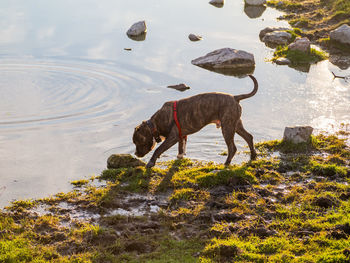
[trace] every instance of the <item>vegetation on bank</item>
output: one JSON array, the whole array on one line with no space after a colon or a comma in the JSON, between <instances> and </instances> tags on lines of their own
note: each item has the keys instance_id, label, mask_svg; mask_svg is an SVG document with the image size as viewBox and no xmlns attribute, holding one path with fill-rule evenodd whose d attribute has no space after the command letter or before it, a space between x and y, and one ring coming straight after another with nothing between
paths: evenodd
<instances>
[{"instance_id":1,"label":"vegetation on bank","mask_svg":"<svg viewBox=\"0 0 350 263\"><path fill-rule=\"evenodd\" d=\"M329 32L344 24L350 24L350 2L347 0L319 0L315 1L305 0L271 0L267 1L268 5L287 12L282 18L288 20L292 27L302 28L304 31L304 36L306 36L313 41L318 41L329 37Z\"/></svg>"},{"instance_id":2,"label":"vegetation on bank","mask_svg":"<svg viewBox=\"0 0 350 263\"><path fill-rule=\"evenodd\" d=\"M350 135L345 132L337 135L314 135L310 142L297 145L278 140L256 144L260 157L255 161L227 167L211 163L202 163L186 159L167 162L149 170L142 167L131 168L107 169L97 178L72 182L75 190L39 200L16 201L0 213L0 262L284 262L350 262L350 151L343 137Z\"/></svg>"}]
</instances>

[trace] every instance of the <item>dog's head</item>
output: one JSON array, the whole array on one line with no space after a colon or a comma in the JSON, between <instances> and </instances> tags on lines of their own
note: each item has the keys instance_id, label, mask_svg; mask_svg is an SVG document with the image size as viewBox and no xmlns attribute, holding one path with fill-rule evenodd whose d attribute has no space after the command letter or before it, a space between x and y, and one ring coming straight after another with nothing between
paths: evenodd
<instances>
[{"instance_id":1,"label":"dog's head","mask_svg":"<svg viewBox=\"0 0 350 263\"><path fill-rule=\"evenodd\" d=\"M138 157L142 157L144 156L154 148L156 144L156 142L152 134L151 130L148 126L146 122L144 120L144 122L135 128L133 136L133 141L136 146L136 150L135 155Z\"/></svg>"}]
</instances>

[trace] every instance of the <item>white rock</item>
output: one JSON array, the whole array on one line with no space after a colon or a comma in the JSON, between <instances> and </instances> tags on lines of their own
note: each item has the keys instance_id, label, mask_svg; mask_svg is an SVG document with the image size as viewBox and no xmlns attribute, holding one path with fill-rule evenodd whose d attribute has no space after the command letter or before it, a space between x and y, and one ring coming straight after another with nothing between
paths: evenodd
<instances>
[{"instance_id":1,"label":"white rock","mask_svg":"<svg viewBox=\"0 0 350 263\"><path fill-rule=\"evenodd\" d=\"M147 32L147 29L145 21L141 21L134 23L129 29L127 32L127 35L133 37L138 36Z\"/></svg>"},{"instance_id":2,"label":"white rock","mask_svg":"<svg viewBox=\"0 0 350 263\"><path fill-rule=\"evenodd\" d=\"M202 67L207 68L226 69L230 69L247 68L255 66L255 62L253 54L240 50L233 49L229 48L225 48L216 50L207 54L207 55L200 57L191 61L192 64Z\"/></svg>"},{"instance_id":3,"label":"white rock","mask_svg":"<svg viewBox=\"0 0 350 263\"><path fill-rule=\"evenodd\" d=\"M245 3L248 5L253 5L257 6L266 4L266 0L245 0Z\"/></svg>"},{"instance_id":4,"label":"white rock","mask_svg":"<svg viewBox=\"0 0 350 263\"><path fill-rule=\"evenodd\" d=\"M294 143L298 143L309 142L311 134L312 134L313 128L309 126L297 126L293 127L286 127L284 131L284 133L283 140L288 141L290 141Z\"/></svg>"},{"instance_id":5,"label":"white rock","mask_svg":"<svg viewBox=\"0 0 350 263\"><path fill-rule=\"evenodd\" d=\"M350 26L345 24L330 32L330 39L334 41L337 41L341 43L350 45Z\"/></svg>"},{"instance_id":6,"label":"white rock","mask_svg":"<svg viewBox=\"0 0 350 263\"><path fill-rule=\"evenodd\" d=\"M292 36L290 33L282 31L272 31L274 32L267 33L262 39L263 42L270 44L280 45L284 45L290 43L292 38Z\"/></svg>"},{"instance_id":7,"label":"white rock","mask_svg":"<svg viewBox=\"0 0 350 263\"><path fill-rule=\"evenodd\" d=\"M305 53L309 53L310 51L310 46L311 44L308 38L305 37L303 38L297 37L293 43L289 44L288 48L291 50L297 50Z\"/></svg>"},{"instance_id":8,"label":"white rock","mask_svg":"<svg viewBox=\"0 0 350 263\"><path fill-rule=\"evenodd\" d=\"M197 41L202 40L202 37L198 35L193 34L189 34L188 38L192 41Z\"/></svg>"},{"instance_id":9,"label":"white rock","mask_svg":"<svg viewBox=\"0 0 350 263\"><path fill-rule=\"evenodd\" d=\"M287 58L286 58L280 57L282 58L278 58L275 62L276 64L281 65L287 65L291 64L291 61Z\"/></svg>"}]
</instances>

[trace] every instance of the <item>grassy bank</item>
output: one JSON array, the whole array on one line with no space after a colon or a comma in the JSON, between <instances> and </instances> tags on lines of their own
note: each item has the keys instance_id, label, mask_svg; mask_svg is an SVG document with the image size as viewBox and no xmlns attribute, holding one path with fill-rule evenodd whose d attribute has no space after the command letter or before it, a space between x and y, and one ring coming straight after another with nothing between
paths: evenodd
<instances>
[{"instance_id":1,"label":"grassy bank","mask_svg":"<svg viewBox=\"0 0 350 263\"><path fill-rule=\"evenodd\" d=\"M280 0L268 0L268 5L284 11L287 13L280 18L288 21L292 27L302 28L308 38L316 42L323 42L322 39L328 39L330 31L335 29L343 24L350 24L350 2L347 0Z\"/></svg>"},{"instance_id":2,"label":"grassy bank","mask_svg":"<svg viewBox=\"0 0 350 263\"><path fill-rule=\"evenodd\" d=\"M341 136L349 136L344 132L336 135L320 135L313 137L310 143L296 145L280 141L272 141L256 144L260 155L257 161L227 167L210 163L201 163L186 159L163 163L157 168L147 169L143 167L111 169L106 170L99 176L88 180L74 181L75 190L39 200L16 201L0 213L0 262L350 262L350 184L350 151Z\"/></svg>"}]
</instances>

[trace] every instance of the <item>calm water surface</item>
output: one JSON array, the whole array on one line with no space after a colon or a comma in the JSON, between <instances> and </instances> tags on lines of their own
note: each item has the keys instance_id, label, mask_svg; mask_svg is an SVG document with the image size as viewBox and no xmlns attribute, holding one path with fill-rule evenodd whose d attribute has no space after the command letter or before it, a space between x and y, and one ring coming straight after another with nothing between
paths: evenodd
<instances>
[{"instance_id":1,"label":"calm water surface","mask_svg":"<svg viewBox=\"0 0 350 263\"><path fill-rule=\"evenodd\" d=\"M307 74L288 67L274 65L267 61L273 53L258 38L259 31L267 26L286 26L286 22L279 22L276 18L282 14L268 7L259 18L251 18L257 10L244 10L244 2L236 0L226 1L224 8L217 8L202 0L150 1L93 0L27 1L3 0L0 5L0 207L14 199L43 197L57 192L71 190L70 181L97 175L104 169L108 156L113 153L134 153L134 147L131 138L134 128L140 121L148 119L165 101L173 100L208 91L219 91L237 94L250 92L253 86L250 79L240 79L211 72L191 65L191 60L219 48L227 47L245 50L254 54L256 62L255 75L260 84L259 92L252 98L242 101L244 125L254 136L256 141L281 138L285 126L308 124L320 130L331 131L350 119L350 84L338 79L333 80L331 70L340 75L349 75L350 70L341 70L327 61L312 66ZM191 158L223 162L226 157L218 155L226 149L221 133L214 125L209 125L197 134L190 136L187 155ZM131 25L140 20L147 20L148 32L145 41L133 41L124 34ZM236 141L240 151L232 162L240 162L248 159L244 141L236 135ZM182 93L166 87L184 82L192 88ZM187 37L190 33L200 34L204 39L199 42L190 42ZM164 153L163 160L176 158L176 147ZM143 159L150 159L150 154Z\"/></svg>"}]
</instances>

